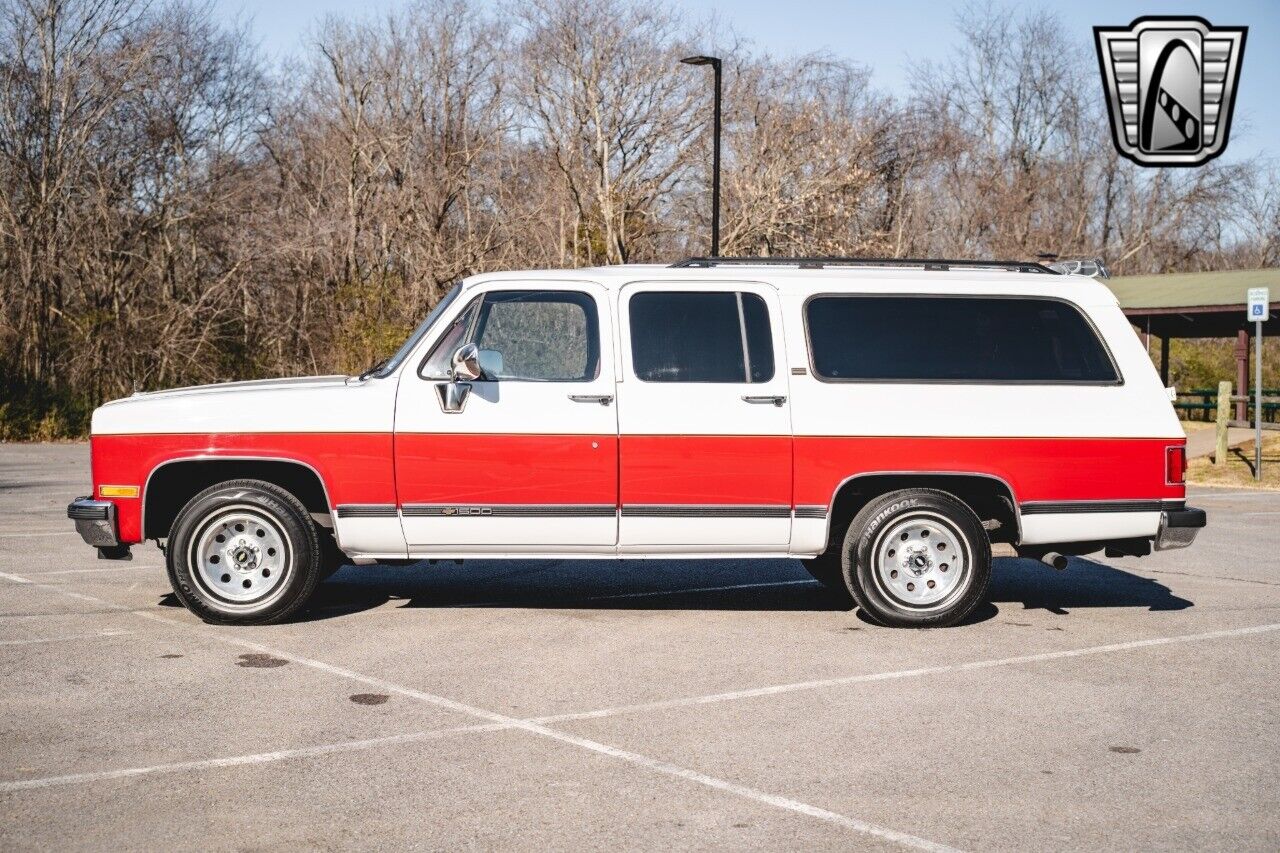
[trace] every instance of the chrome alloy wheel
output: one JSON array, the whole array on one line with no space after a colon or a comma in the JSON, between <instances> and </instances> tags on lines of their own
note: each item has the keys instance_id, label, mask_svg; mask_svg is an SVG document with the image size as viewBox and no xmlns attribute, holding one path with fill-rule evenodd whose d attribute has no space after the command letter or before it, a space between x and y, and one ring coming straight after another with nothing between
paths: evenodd
<instances>
[{"instance_id":1,"label":"chrome alloy wheel","mask_svg":"<svg viewBox=\"0 0 1280 853\"><path fill-rule=\"evenodd\" d=\"M877 539L872 551L874 562L874 578L883 593L901 606L921 611L936 610L946 605L953 596L962 590L969 570L970 550L967 541L951 523L941 515L929 512L912 513L888 526Z\"/></svg>"},{"instance_id":2,"label":"chrome alloy wheel","mask_svg":"<svg viewBox=\"0 0 1280 853\"><path fill-rule=\"evenodd\" d=\"M189 558L194 578L212 596L233 605L261 605L279 591L292 563L292 554L287 540L277 522L259 509L248 506L232 506L207 518L193 537Z\"/></svg>"}]
</instances>

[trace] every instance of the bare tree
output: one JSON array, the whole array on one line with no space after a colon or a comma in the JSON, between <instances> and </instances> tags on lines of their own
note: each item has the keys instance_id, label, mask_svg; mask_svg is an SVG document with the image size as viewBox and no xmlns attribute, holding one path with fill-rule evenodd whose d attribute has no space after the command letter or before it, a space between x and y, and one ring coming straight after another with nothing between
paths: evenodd
<instances>
[{"instance_id":1,"label":"bare tree","mask_svg":"<svg viewBox=\"0 0 1280 853\"><path fill-rule=\"evenodd\" d=\"M67 385L89 400L125 390L135 381L171 382L212 377L223 371L210 369L227 349L235 267L226 252L237 210L240 167L259 108L256 64L245 51L242 34L215 26L206 12L183 6L155 8L123 0L22 0L0 9L0 295L5 305L5 361L17 377L45 386Z\"/></svg>"},{"instance_id":2,"label":"bare tree","mask_svg":"<svg viewBox=\"0 0 1280 853\"><path fill-rule=\"evenodd\" d=\"M652 249L664 228L665 203L690 162L681 152L681 142L697 131L707 114L691 88L691 75L678 73L678 60L688 48L679 19L666 5L605 0L530 0L508 11L521 24L521 112L558 169L572 206L572 242L566 263L626 263L642 249Z\"/></svg>"},{"instance_id":3,"label":"bare tree","mask_svg":"<svg viewBox=\"0 0 1280 853\"><path fill-rule=\"evenodd\" d=\"M286 92L266 144L280 177L273 222L262 224L266 233L281 236L274 253L283 277L280 288L297 290L289 303L295 347L306 353L305 363L329 362L352 368L387 350L442 293L442 286L483 266L503 240L494 203L510 121L497 64L503 37L494 24L453 0L420 4L375 21L354 24L330 18L315 36L316 52L307 66L293 71L302 82L296 93Z\"/></svg>"},{"instance_id":4,"label":"bare tree","mask_svg":"<svg viewBox=\"0 0 1280 853\"><path fill-rule=\"evenodd\" d=\"M889 100L870 91L868 71L824 56L812 55L782 63L765 60L744 61L730 79L726 227L723 242L727 254L837 255L884 254L886 241L884 216L888 178L901 155L893 149L895 109Z\"/></svg>"}]
</instances>

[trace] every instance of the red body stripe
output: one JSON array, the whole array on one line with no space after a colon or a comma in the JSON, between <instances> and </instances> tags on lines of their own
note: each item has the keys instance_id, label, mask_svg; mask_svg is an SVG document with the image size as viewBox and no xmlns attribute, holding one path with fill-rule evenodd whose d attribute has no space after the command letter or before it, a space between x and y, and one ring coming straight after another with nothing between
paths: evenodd
<instances>
[{"instance_id":1,"label":"red body stripe","mask_svg":"<svg viewBox=\"0 0 1280 853\"><path fill-rule=\"evenodd\" d=\"M94 488L101 484L144 485L150 472L160 465L171 460L190 457L243 456L295 460L311 466L320 474L332 503L395 503L392 442L390 433L239 433L235 434L148 434L92 436L91 444ZM130 543L141 541L141 500L116 500L120 541Z\"/></svg>"},{"instance_id":2,"label":"red body stripe","mask_svg":"<svg viewBox=\"0 0 1280 853\"><path fill-rule=\"evenodd\" d=\"M476 503L557 504L703 504L827 504L842 481L859 473L920 471L988 474L1008 482L1018 502L1184 498L1185 486L1165 484L1165 447L1184 443L1175 439L1045 438L630 436L609 436L441 434L334 433L98 435L92 439L94 484L143 485L154 468L176 458L234 456L288 459L308 464L320 474L333 504ZM118 499L117 503L121 541L141 541L140 500Z\"/></svg>"},{"instance_id":3,"label":"red body stripe","mask_svg":"<svg viewBox=\"0 0 1280 853\"><path fill-rule=\"evenodd\" d=\"M622 436L621 479L621 499L623 504L792 504L792 441L791 437L713 436L649 436Z\"/></svg>"},{"instance_id":4,"label":"red body stripe","mask_svg":"<svg viewBox=\"0 0 1280 853\"><path fill-rule=\"evenodd\" d=\"M1050 501L1183 498L1185 486L1165 484L1165 448L1183 440L1092 438L954 438L932 437L796 437L796 504L827 504L840 482L857 473L880 471L981 473L1001 478L1012 488L1016 502Z\"/></svg>"},{"instance_id":5,"label":"red body stripe","mask_svg":"<svg viewBox=\"0 0 1280 853\"><path fill-rule=\"evenodd\" d=\"M399 503L606 504L615 504L618 496L618 439L612 435L401 434L395 438Z\"/></svg>"}]
</instances>

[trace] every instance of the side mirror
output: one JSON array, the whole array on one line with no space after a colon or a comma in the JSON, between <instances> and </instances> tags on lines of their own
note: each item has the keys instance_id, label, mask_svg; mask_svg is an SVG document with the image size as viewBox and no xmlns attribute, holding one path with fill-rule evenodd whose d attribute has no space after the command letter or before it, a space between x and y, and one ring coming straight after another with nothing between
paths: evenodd
<instances>
[{"instance_id":1,"label":"side mirror","mask_svg":"<svg viewBox=\"0 0 1280 853\"><path fill-rule=\"evenodd\" d=\"M480 362L480 351L476 344L468 343L458 348L452 356L450 373L451 379L455 382L467 382L479 380L483 374Z\"/></svg>"},{"instance_id":2,"label":"side mirror","mask_svg":"<svg viewBox=\"0 0 1280 853\"><path fill-rule=\"evenodd\" d=\"M471 390L470 382L480 379L483 374L480 363L480 349L473 343L468 343L458 348L453 354L449 371L450 381L437 383L435 387L441 409L445 413L462 413Z\"/></svg>"}]
</instances>

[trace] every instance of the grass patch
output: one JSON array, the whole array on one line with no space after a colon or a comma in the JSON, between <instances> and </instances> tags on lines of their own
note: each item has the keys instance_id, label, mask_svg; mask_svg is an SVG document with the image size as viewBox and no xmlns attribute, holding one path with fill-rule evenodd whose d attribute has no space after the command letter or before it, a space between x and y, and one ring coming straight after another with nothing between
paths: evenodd
<instances>
[{"instance_id":1,"label":"grass patch","mask_svg":"<svg viewBox=\"0 0 1280 853\"><path fill-rule=\"evenodd\" d=\"M1189 435L1192 433L1215 428L1217 422L1193 421L1182 420L1181 425L1185 433Z\"/></svg>"},{"instance_id":2,"label":"grass patch","mask_svg":"<svg viewBox=\"0 0 1280 853\"><path fill-rule=\"evenodd\" d=\"M1255 480L1253 470L1255 445L1252 440L1241 446L1229 450L1225 464L1220 466L1213 464L1211 457L1204 457L1192 460L1188 465L1187 482L1193 485L1231 486L1280 490L1280 433L1263 431L1262 476L1262 482Z\"/></svg>"}]
</instances>

